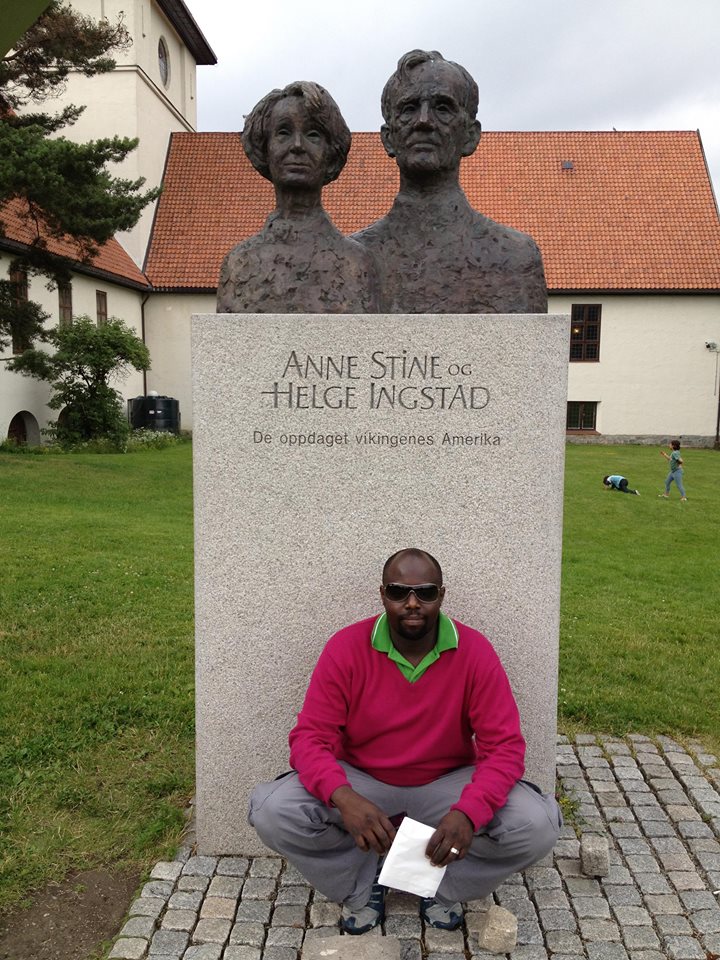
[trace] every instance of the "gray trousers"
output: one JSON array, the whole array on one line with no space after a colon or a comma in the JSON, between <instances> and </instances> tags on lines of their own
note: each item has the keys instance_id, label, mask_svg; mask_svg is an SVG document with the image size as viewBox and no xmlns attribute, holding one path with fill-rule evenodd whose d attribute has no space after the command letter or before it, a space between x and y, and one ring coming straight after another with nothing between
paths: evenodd
<instances>
[{"instance_id":1,"label":"gray trousers","mask_svg":"<svg viewBox=\"0 0 720 960\"><path fill-rule=\"evenodd\" d=\"M357 909L367 903L377 867L377 854L361 851L350 834L343 827L339 811L322 803L305 789L294 771L271 782L257 785L250 798L249 821L265 844L293 864L311 885L329 899ZM550 852L558 837L563 820L554 796L542 794L533 786L521 780L512 789L505 805L475 836L464 859L449 864L437 893L437 899L445 905L482 898L488 895L510 875L529 866ZM426 785L413 787L389 785L376 780L362 771L342 762L352 788L392 817L401 813L434 827L458 799L463 788L472 778L473 766L460 768Z\"/></svg>"}]
</instances>

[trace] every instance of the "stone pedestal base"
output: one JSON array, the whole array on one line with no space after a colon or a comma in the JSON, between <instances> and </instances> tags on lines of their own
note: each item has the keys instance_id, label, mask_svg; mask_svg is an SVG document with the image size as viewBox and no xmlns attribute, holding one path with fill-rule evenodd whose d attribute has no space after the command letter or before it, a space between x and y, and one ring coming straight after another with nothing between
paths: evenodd
<instances>
[{"instance_id":1,"label":"stone pedestal base","mask_svg":"<svg viewBox=\"0 0 720 960\"><path fill-rule=\"evenodd\" d=\"M492 640L507 669L520 706L528 747L528 777L550 790L554 783L557 664L566 387L569 325L565 316L332 316L212 315L193 317L193 371L197 661L197 835L201 853L260 853L263 848L246 822L247 797L253 785L287 769L287 734L300 707L310 672L328 636L343 625L381 611L378 592L383 561L398 548L416 545L434 554L445 568L445 612L483 631Z\"/></svg>"}]
</instances>

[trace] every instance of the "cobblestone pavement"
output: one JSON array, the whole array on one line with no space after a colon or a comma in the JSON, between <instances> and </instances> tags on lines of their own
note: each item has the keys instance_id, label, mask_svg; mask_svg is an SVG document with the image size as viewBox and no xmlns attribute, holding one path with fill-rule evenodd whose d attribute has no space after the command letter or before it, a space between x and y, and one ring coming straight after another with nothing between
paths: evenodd
<instances>
[{"instance_id":1,"label":"cobblestone pavement","mask_svg":"<svg viewBox=\"0 0 720 960\"><path fill-rule=\"evenodd\" d=\"M581 820L579 831L607 835L610 855L609 873L601 878L582 875L576 830L567 825L555 850L552 866L537 866L511 878L494 893L494 900L518 917L518 944L510 960L544 960L556 954L563 960L717 960L720 950L720 763L694 743L687 749L669 738L632 735L626 738L578 736L572 744L561 736L558 741L558 775ZM170 862L158 862L129 911L129 915L108 957L118 960L297 960L304 941L312 937L338 935L339 908L308 887L295 869L277 857L197 857L188 845ZM478 920L491 901L467 903L464 927L454 933L425 928L418 916L416 897L390 892L384 926L362 938L386 935L400 938L404 960L464 960L491 957L477 948Z\"/></svg>"}]
</instances>

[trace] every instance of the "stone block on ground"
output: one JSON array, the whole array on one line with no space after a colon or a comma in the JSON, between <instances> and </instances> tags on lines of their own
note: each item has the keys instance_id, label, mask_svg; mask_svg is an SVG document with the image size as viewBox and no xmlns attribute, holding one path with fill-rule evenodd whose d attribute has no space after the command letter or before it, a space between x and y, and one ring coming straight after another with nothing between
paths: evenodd
<instances>
[{"instance_id":1,"label":"stone block on ground","mask_svg":"<svg viewBox=\"0 0 720 960\"><path fill-rule=\"evenodd\" d=\"M149 939L153 934L155 927L155 918L146 916L135 916L127 920L120 932L120 937L133 938L140 938Z\"/></svg>"},{"instance_id":2,"label":"stone block on ground","mask_svg":"<svg viewBox=\"0 0 720 960\"><path fill-rule=\"evenodd\" d=\"M231 931L232 924L230 920L215 918L206 918L199 921L193 933L193 943L225 943Z\"/></svg>"},{"instance_id":3,"label":"stone block on ground","mask_svg":"<svg viewBox=\"0 0 720 960\"><path fill-rule=\"evenodd\" d=\"M610 870L608 841L606 837L593 834L583 835L580 844L580 858L583 873L587 876L607 876Z\"/></svg>"},{"instance_id":4,"label":"stone block on ground","mask_svg":"<svg viewBox=\"0 0 720 960\"><path fill-rule=\"evenodd\" d=\"M160 915L165 906L165 899L158 897L151 897L141 896L132 903L128 912L130 916L148 916L157 919Z\"/></svg>"},{"instance_id":5,"label":"stone block on ground","mask_svg":"<svg viewBox=\"0 0 720 960\"><path fill-rule=\"evenodd\" d=\"M183 955L183 960L221 960L223 949L222 944L212 943L203 944L190 946Z\"/></svg>"},{"instance_id":6,"label":"stone block on ground","mask_svg":"<svg viewBox=\"0 0 720 960\"><path fill-rule=\"evenodd\" d=\"M517 940L518 922L516 917L509 911L493 904L486 913L480 915L480 921L477 926L478 948L482 951L486 951L494 953L509 953L514 949Z\"/></svg>"},{"instance_id":7,"label":"stone block on ground","mask_svg":"<svg viewBox=\"0 0 720 960\"><path fill-rule=\"evenodd\" d=\"M147 948L147 941L140 938L121 938L115 944L109 956L113 960L138 960L145 956Z\"/></svg>"},{"instance_id":8,"label":"stone block on ground","mask_svg":"<svg viewBox=\"0 0 720 960\"><path fill-rule=\"evenodd\" d=\"M310 909L310 920L313 927L330 926L336 925L340 921L341 907L339 904L328 902L321 902L319 903L313 903ZM277 915L280 908L276 907L274 922L277 923Z\"/></svg>"},{"instance_id":9,"label":"stone block on ground","mask_svg":"<svg viewBox=\"0 0 720 960\"><path fill-rule=\"evenodd\" d=\"M451 931L433 927L426 925L424 934L425 948L427 955L440 954L446 955L451 954L462 954L464 951L464 938L462 929L460 928Z\"/></svg>"},{"instance_id":10,"label":"stone block on ground","mask_svg":"<svg viewBox=\"0 0 720 960\"><path fill-rule=\"evenodd\" d=\"M401 960L401 949L399 940L393 937L353 937L340 935L326 938L314 938L304 944L300 955L302 960Z\"/></svg>"},{"instance_id":11,"label":"stone block on ground","mask_svg":"<svg viewBox=\"0 0 720 960\"><path fill-rule=\"evenodd\" d=\"M386 915L395 915L418 916L418 899L416 895L393 890L387 892L385 903Z\"/></svg>"},{"instance_id":12,"label":"stone block on ground","mask_svg":"<svg viewBox=\"0 0 720 960\"><path fill-rule=\"evenodd\" d=\"M183 864L176 861L160 861L154 867L151 872L150 876L152 880L176 881L182 872Z\"/></svg>"},{"instance_id":13,"label":"stone block on ground","mask_svg":"<svg viewBox=\"0 0 720 960\"><path fill-rule=\"evenodd\" d=\"M226 947L222 960L261 960L261 949L247 946L231 946Z\"/></svg>"}]
</instances>

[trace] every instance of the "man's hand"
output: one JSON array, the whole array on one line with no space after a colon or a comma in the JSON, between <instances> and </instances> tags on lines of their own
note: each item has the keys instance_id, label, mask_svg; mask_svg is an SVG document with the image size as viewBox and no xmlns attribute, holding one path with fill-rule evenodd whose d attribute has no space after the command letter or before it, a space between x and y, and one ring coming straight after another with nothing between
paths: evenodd
<instances>
[{"instance_id":1,"label":"man's hand","mask_svg":"<svg viewBox=\"0 0 720 960\"><path fill-rule=\"evenodd\" d=\"M431 861L433 865L440 867L464 858L472 841L474 832L473 824L465 814L458 810L451 810L443 817L428 843L426 850L426 855ZM459 851L453 854L453 850Z\"/></svg>"},{"instance_id":2,"label":"man's hand","mask_svg":"<svg viewBox=\"0 0 720 960\"><path fill-rule=\"evenodd\" d=\"M341 786L329 797L341 814L344 827L353 837L358 847L366 853L371 849L380 856L388 852L395 835L395 829L389 819L379 807L347 786Z\"/></svg>"}]
</instances>

